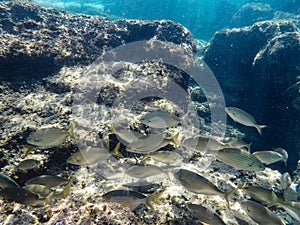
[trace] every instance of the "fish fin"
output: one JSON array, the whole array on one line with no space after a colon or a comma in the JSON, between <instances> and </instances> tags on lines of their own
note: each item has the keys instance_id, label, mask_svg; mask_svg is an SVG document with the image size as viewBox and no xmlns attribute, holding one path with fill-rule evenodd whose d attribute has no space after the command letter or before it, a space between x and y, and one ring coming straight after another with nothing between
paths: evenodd
<instances>
[{"instance_id":1,"label":"fish fin","mask_svg":"<svg viewBox=\"0 0 300 225\"><path fill-rule=\"evenodd\" d=\"M71 180L65 187L62 191L61 194L62 198L66 198L70 192L71 187L73 183Z\"/></svg>"},{"instance_id":2,"label":"fish fin","mask_svg":"<svg viewBox=\"0 0 300 225\"><path fill-rule=\"evenodd\" d=\"M51 205L52 204L52 200L53 198L54 192L52 192L44 199L46 203L47 204Z\"/></svg>"},{"instance_id":3,"label":"fish fin","mask_svg":"<svg viewBox=\"0 0 300 225\"><path fill-rule=\"evenodd\" d=\"M260 135L262 135L262 129L267 127L267 125L256 125L255 127Z\"/></svg>"},{"instance_id":4,"label":"fish fin","mask_svg":"<svg viewBox=\"0 0 300 225\"><path fill-rule=\"evenodd\" d=\"M25 145L24 147L24 151L23 149L25 156L26 157L35 147L29 145Z\"/></svg>"},{"instance_id":5,"label":"fish fin","mask_svg":"<svg viewBox=\"0 0 300 225\"><path fill-rule=\"evenodd\" d=\"M70 126L68 130L68 133L71 138L75 140L74 131L75 124L74 121L70 121Z\"/></svg>"},{"instance_id":6,"label":"fish fin","mask_svg":"<svg viewBox=\"0 0 300 225\"><path fill-rule=\"evenodd\" d=\"M211 225L211 224L204 222L200 220L200 225Z\"/></svg>"},{"instance_id":7,"label":"fish fin","mask_svg":"<svg viewBox=\"0 0 300 225\"><path fill-rule=\"evenodd\" d=\"M179 133L178 131L171 139L172 143L176 144L175 145L175 147L179 147L178 139Z\"/></svg>"},{"instance_id":8,"label":"fish fin","mask_svg":"<svg viewBox=\"0 0 300 225\"><path fill-rule=\"evenodd\" d=\"M248 152L250 153L251 151L250 152L252 143L251 141L247 146L248 147L246 147Z\"/></svg>"},{"instance_id":9,"label":"fish fin","mask_svg":"<svg viewBox=\"0 0 300 225\"><path fill-rule=\"evenodd\" d=\"M115 132L114 123L110 124L112 125L108 125L108 134L115 134Z\"/></svg>"},{"instance_id":10,"label":"fish fin","mask_svg":"<svg viewBox=\"0 0 300 225\"><path fill-rule=\"evenodd\" d=\"M142 162L146 160L147 158L151 158L150 154L144 154L141 159Z\"/></svg>"},{"instance_id":11,"label":"fish fin","mask_svg":"<svg viewBox=\"0 0 300 225\"><path fill-rule=\"evenodd\" d=\"M124 157L120 151L119 152L120 146L121 143L119 141L114 148L113 151L114 155L120 158L124 158Z\"/></svg>"},{"instance_id":12,"label":"fish fin","mask_svg":"<svg viewBox=\"0 0 300 225\"><path fill-rule=\"evenodd\" d=\"M26 169L18 169L20 170L22 174L27 174L28 172L28 170Z\"/></svg>"},{"instance_id":13,"label":"fish fin","mask_svg":"<svg viewBox=\"0 0 300 225\"><path fill-rule=\"evenodd\" d=\"M286 168L287 164L288 156L287 158L284 154L284 160L283 161Z\"/></svg>"},{"instance_id":14,"label":"fish fin","mask_svg":"<svg viewBox=\"0 0 300 225\"><path fill-rule=\"evenodd\" d=\"M229 208L230 208L230 202L229 201L231 197L238 189L239 188L233 188L232 190L225 192L224 197L227 203Z\"/></svg>"},{"instance_id":15,"label":"fish fin","mask_svg":"<svg viewBox=\"0 0 300 225\"><path fill-rule=\"evenodd\" d=\"M165 171L166 176L167 175L169 181L171 181L171 177L170 172L168 169L167 171Z\"/></svg>"},{"instance_id":16,"label":"fish fin","mask_svg":"<svg viewBox=\"0 0 300 225\"><path fill-rule=\"evenodd\" d=\"M242 189L248 186L247 185L246 183L245 183L239 183L236 189Z\"/></svg>"},{"instance_id":17,"label":"fish fin","mask_svg":"<svg viewBox=\"0 0 300 225\"><path fill-rule=\"evenodd\" d=\"M105 148L109 150L110 149L109 136L110 135L105 135L101 140L101 141L103 144L104 148Z\"/></svg>"},{"instance_id":18,"label":"fish fin","mask_svg":"<svg viewBox=\"0 0 300 225\"><path fill-rule=\"evenodd\" d=\"M146 198L146 207L147 205L150 209L154 210L153 202L154 203L157 205L160 205L159 199L160 199L163 193L163 191L161 191L157 193L154 193L150 195Z\"/></svg>"},{"instance_id":19,"label":"fish fin","mask_svg":"<svg viewBox=\"0 0 300 225\"><path fill-rule=\"evenodd\" d=\"M238 139L239 138L235 137L233 138L229 141L226 143L227 147L229 148L234 147L234 144L231 144L237 141Z\"/></svg>"},{"instance_id":20,"label":"fish fin","mask_svg":"<svg viewBox=\"0 0 300 225\"><path fill-rule=\"evenodd\" d=\"M187 111L181 118L180 120L181 120L183 126L188 126L189 117L189 113L191 112Z\"/></svg>"},{"instance_id":21,"label":"fish fin","mask_svg":"<svg viewBox=\"0 0 300 225\"><path fill-rule=\"evenodd\" d=\"M268 208L269 208L278 204L277 201L273 201L275 202L271 202L266 205L267 207Z\"/></svg>"}]
</instances>

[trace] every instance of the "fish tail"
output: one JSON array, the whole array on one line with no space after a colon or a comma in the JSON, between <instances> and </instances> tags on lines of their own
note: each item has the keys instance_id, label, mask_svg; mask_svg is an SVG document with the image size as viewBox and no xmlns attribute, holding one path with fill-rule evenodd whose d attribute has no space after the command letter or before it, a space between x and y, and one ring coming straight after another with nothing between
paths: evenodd
<instances>
[{"instance_id":1,"label":"fish tail","mask_svg":"<svg viewBox=\"0 0 300 225\"><path fill-rule=\"evenodd\" d=\"M24 151L23 149L25 156L25 157L35 148L33 146L25 145L24 147Z\"/></svg>"},{"instance_id":2,"label":"fish tail","mask_svg":"<svg viewBox=\"0 0 300 225\"><path fill-rule=\"evenodd\" d=\"M284 155L284 160L283 160L285 167L287 166L287 162L288 158L285 156Z\"/></svg>"},{"instance_id":3,"label":"fish tail","mask_svg":"<svg viewBox=\"0 0 300 225\"><path fill-rule=\"evenodd\" d=\"M176 148L177 147L179 146L178 140L179 132L177 132L176 135L173 136L171 140L173 144L174 142Z\"/></svg>"},{"instance_id":4,"label":"fish tail","mask_svg":"<svg viewBox=\"0 0 300 225\"><path fill-rule=\"evenodd\" d=\"M52 200L53 198L54 192L52 192L44 199L46 203L47 204L51 205L52 204Z\"/></svg>"},{"instance_id":5,"label":"fish tail","mask_svg":"<svg viewBox=\"0 0 300 225\"><path fill-rule=\"evenodd\" d=\"M241 183L239 184L238 185L238 189L242 189L248 186L247 185L246 183Z\"/></svg>"},{"instance_id":6,"label":"fish tail","mask_svg":"<svg viewBox=\"0 0 300 225\"><path fill-rule=\"evenodd\" d=\"M68 132L69 136L73 139L75 139L74 133L74 129L75 125L74 121L70 121L70 126Z\"/></svg>"},{"instance_id":7,"label":"fish tail","mask_svg":"<svg viewBox=\"0 0 300 225\"><path fill-rule=\"evenodd\" d=\"M170 172L171 171L168 170L164 171L167 176L169 181L171 181L171 177Z\"/></svg>"},{"instance_id":8,"label":"fish tail","mask_svg":"<svg viewBox=\"0 0 300 225\"><path fill-rule=\"evenodd\" d=\"M115 134L115 131L114 124L112 124L108 126L108 133L111 134Z\"/></svg>"},{"instance_id":9,"label":"fish tail","mask_svg":"<svg viewBox=\"0 0 300 225\"><path fill-rule=\"evenodd\" d=\"M235 137L233 139L226 143L226 147L230 148L235 146L232 144L238 140L239 139Z\"/></svg>"},{"instance_id":10,"label":"fish tail","mask_svg":"<svg viewBox=\"0 0 300 225\"><path fill-rule=\"evenodd\" d=\"M260 135L262 135L262 129L267 127L267 125L256 125L255 127Z\"/></svg>"},{"instance_id":11,"label":"fish tail","mask_svg":"<svg viewBox=\"0 0 300 225\"><path fill-rule=\"evenodd\" d=\"M224 197L230 209L230 205L229 201L231 197L238 189L239 188L233 188L233 189L227 192L225 192Z\"/></svg>"},{"instance_id":12,"label":"fish tail","mask_svg":"<svg viewBox=\"0 0 300 225\"><path fill-rule=\"evenodd\" d=\"M251 149L252 142L250 142L246 147L249 153L250 153L250 149Z\"/></svg>"},{"instance_id":13,"label":"fish tail","mask_svg":"<svg viewBox=\"0 0 300 225\"><path fill-rule=\"evenodd\" d=\"M144 154L141 159L141 161L145 161L146 159L150 158L150 154Z\"/></svg>"},{"instance_id":14,"label":"fish tail","mask_svg":"<svg viewBox=\"0 0 300 225\"><path fill-rule=\"evenodd\" d=\"M150 195L146 198L146 204L150 209L154 210L154 208L153 203L157 205L160 205L159 199L160 199L163 193L163 191L161 191L157 193L154 193Z\"/></svg>"},{"instance_id":15,"label":"fish tail","mask_svg":"<svg viewBox=\"0 0 300 225\"><path fill-rule=\"evenodd\" d=\"M73 183L71 180L65 187L61 193L62 198L66 198L70 192L71 187Z\"/></svg>"},{"instance_id":16,"label":"fish tail","mask_svg":"<svg viewBox=\"0 0 300 225\"><path fill-rule=\"evenodd\" d=\"M109 140L109 136L107 135L105 135L101 140L103 147L109 150L110 148Z\"/></svg>"},{"instance_id":17,"label":"fish tail","mask_svg":"<svg viewBox=\"0 0 300 225\"><path fill-rule=\"evenodd\" d=\"M238 189L242 189L246 187L247 186L246 183L241 183L235 188L234 188L231 190L224 193L224 197L230 209L230 206L229 201L231 197Z\"/></svg>"},{"instance_id":18,"label":"fish tail","mask_svg":"<svg viewBox=\"0 0 300 225\"><path fill-rule=\"evenodd\" d=\"M189 120L189 116L190 112L188 110L181 118L181 122L183 126L190 126L188 124Z\"/></svg>"},{"instance_id":19,"label":"fish tail","mask_svg":"<svg viewBox=\"0 0 300 225\"><path fill-rule=\"evenodd\" d=\"M118 142L116 146L114 147L113 151L114 155L120 158L124 158L123 154L119 151L120 149L120 144L122 143Z\"/></svg>"}]
</instances>

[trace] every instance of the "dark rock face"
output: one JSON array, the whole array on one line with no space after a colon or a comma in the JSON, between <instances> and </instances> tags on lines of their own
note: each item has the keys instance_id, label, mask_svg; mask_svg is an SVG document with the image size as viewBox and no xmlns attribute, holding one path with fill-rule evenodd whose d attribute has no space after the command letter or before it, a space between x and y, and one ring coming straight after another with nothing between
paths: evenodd
<instances>
[{"instance_id":1,"label":"dark rock face","mask_svg":"<svg viewBox=\"0 0 300 225\"><path fill-rule=\"evenodd\" d=\"M86 65L92 62L100 56L104 49L111 49L125 43L144 40L149 40L153 38L163 41L178 43L185 43L187 47L194 51L195 49L190 33L184 28L178 24L168 21L135 21L123 20L111 21L105 18L82 15L76 15L52 9L46 9L27 1L5 1L0 3L0 80L25 80L38 78L47 76L56 72L63 66L71 66L79 64Z\"/></svg>"},{"instance_id":2,"label":"dark rock face","mask_svg":"<svg viewBox=\"0 0 300 225\"><path fill-rule=\"evenodd\" d=\"M248 3L244 5L233 15L231 23L233 27L234 26L235 26L239 27L252 25L254 23L260 21L269 20L273 18L274 10L269 6L271 5L260 3Z\"/></svg>"},{"instance_id":3,"label":"dark rock face","mask_svg":"<svg viewBox=\"0 0 300 225\"><path fill-rule=\"evenodd\" d=\"M253 148L262 149L280 147L287 148L290 154L289 166L294 168L299 157L299 142L296 137L300 136L300 111L295 107L298 103L299 96L298 87L296 86L287 91L286 90L296 82L300 72L300 36L296 26L292 23L286 21L274 22L270 21L257 23L250 27L235 29L228 29L217 32L212 40L210 45L205 54L204 59L213 71L219 82L223 91L227 105L241 108L253 115L259 123L266 123L269 127L264 130L262 138L258 138L258 142ZM246 130L248 134L257 136L254 132L250 133Z\"/></svg>"}]
</instances>

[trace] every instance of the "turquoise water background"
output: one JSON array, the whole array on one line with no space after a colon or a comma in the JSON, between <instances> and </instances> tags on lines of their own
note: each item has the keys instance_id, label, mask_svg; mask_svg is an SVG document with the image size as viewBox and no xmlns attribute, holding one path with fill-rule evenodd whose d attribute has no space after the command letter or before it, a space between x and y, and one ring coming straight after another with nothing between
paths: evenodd
<instances>
[{"instance_id":1,"label":"turquoise water background","mask_svg":"<svg viewBox=\"0 0 300 225\"><path fill-rule=\"evenodd\" d=\"M234 18L242 6L247 3L257 3L268 4L272 12L279 11L293 13L299 13L300 5L300 0L273 0L257 1L235 0L228 1L220 0L108 0L104 1L98 0L41 0L36 0L36 2L42 5L56 8L66 10L70 12L81 13L92 15L101 15L113 18L151 20L159 20L163 19L170 20L180 23L190 30L196 38L207 40L209 40L215 31L225 27L235 27ZM265 12L267 9L265 4L262 8L257 10ZM260 19L265 20L265 18Z\"/></svg>"}]
</instances>

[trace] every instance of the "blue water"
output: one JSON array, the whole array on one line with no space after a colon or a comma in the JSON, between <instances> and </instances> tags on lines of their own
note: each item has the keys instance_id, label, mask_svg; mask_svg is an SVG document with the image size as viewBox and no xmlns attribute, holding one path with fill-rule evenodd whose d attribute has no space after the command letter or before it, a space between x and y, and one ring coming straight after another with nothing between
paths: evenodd
<instances>
[{"instance_id":1,"label":"blue water","mask_svg":"<svg viewBox=\"0 0 300 225\"><path fill-rule=\"evenodd\" d=\"M214 32L222 28L229 27L234 27L237 14L242 6L247 3L256 3L267 4L258 6L257 12L261 11L263 13L254 13L257 15L249 15L244 18L239 18L239 20L244 20L245 25L250 25L254 16L255 21L259 21L273 18L275 12L286 12L294 14L299 14L300 8L300 0L264 0L259 1L233 0L229 1L219 0L133 0L63 0L36 0L39 4L60 9L66 10L70 12L81 13L92 15L102 15L114 18L139 19L142 20L171 20L180 23L190 30L196 38L209 40Z\"/></svg>"},{"instance_id":2,"label":"blue water","mask_svg":"<svg viewBox=\"0 0 300 225\"><path fill-rule=\"evenodd\" d=\"M229 129L236 128L234 131L228 130L225 136L238 131L244 135L243 140L247 143L252 143L250 152L280 148L285 148L289 155L286 166L282 161L266 166L281 173L289 172L294 180L296 196L292 201L300 201L299 165L300 149L300 83L300 0L264 0L258 1L232 0L86 0L33 0L42 6L64 10L72 13L103 16L113 20L123 19L142 20L170 20L185 26L191 33L194 38L181 39L185 34L172 23L155 23L165 27L164 33L170 42L174 33L174 40L196 51L192 41L197 45L199 51L194 55L196 59L201 58L210 68L223 93L219 96L216 91L212 97L215 108L238 107L254 116L258 124L267 125L260 135L254 127L248 127L233 120L224 114ZM41 22L34 23L27 18L44 21L29 10L21 11L22 7L16 7L6 15L15 13L12 20L16 25L10 21L1 19L4 14L0 8L0 30L9 37L20 36L18 41L26 46L26 52L15 53L14 41L9 42L7 54L12 58L2 56L4 62L17 68L16 77L29 75L28 84L42 77L42 83L52 92L59 94L70 91L66 80L66 87L55 79L51 84L51 77L63 66L74 66L72 60L94 54L102 54L101 47L105 50L136 40L135 47L143 40L149 37L154 40L159 39L158 34L149 29L155 36L147 35L148 29L153 23L143 29L136 29L141 23L133 22L134 29L127 29L128 22L120 21L99 23L100 30L97 26L85 26L75 22L83 17L72 17L72 23L51 21L47 16L46 31L34 30ZM46 55L31 54L29 45L32 35L42 33L48 51L54 43L47 40L61 42L59 36L66 35L60 47L55 54ZM181 82L185 87L194 85L195 91L190 87L192 100L199 103L200 116L208 123L212 120L208 113L209 99L195 88L198 84L189 81L184 73ZM118 89L113 86L98 86L95 80L97 103L108 108L119 102ZM54 170L58 173L70 169L66 165L67 154L63 156L58 150L48 161L42 174ZM236 171L236 180L230 180L235 184L244 182L243 176L255 185L261 185L257 180L264 179L262 174ZM141 61L149 61L143 58L143 51L138 52L132 46L133 51L120 51L122 56L130 62L132 55ZM67 45L68 35L72 36L69 43L83 42L82 52L73 51L78 45ZM44 118L49 116L46 121L52 120L51 112L46 105L41 114ZM0 84L2 79L14 78L15 73L0 74ZM66 105L73 104L76 110L76 102L83 103L75 96L72 101L66 100ZM282 194L278 179L272 188ZM78 92L90 95L90 92L84 93L86 84L81 84ZM20 136L21 143L25 142L29 129ZM31 173L20 176L18 182L23 183ZM181 99L174 88L169 96ZM177 73L176 66L161 60ZM88 66L87 73L83 72L84 82L90 71ZM105 30L105 23L109 23L112 28ZM85 60L78 60L79 65L85 65ZM30 101L30 94L26 101L26 110ZM116 72L115 80L123 79ZM73 154L73 144L67 153ZM63 27L62 31L56 31L56 26ZM217 101L221 95L225 103ZM91 25L94 20L86 16L91 22L86 24ZM168 58L171 51L162 55ZM9 148L15 148L14 140ZM174 216L178 206L174 205ZM48 20L53 27L47 27ZM131 152L125 158L132 158ZM73 117L76 118L76 112L72 111ZM61 61L56 55L64 57ZM101 74L101 67L96 75ZM203 81L210 84L210 79ZM180 63L185 60L179 57ZM202 126L200 131L206 132ZM150 74L153 67L149 66ZM120 160L115 156L114 161ZM20 90L17 84L15 89ZM158 72L163 74L163 69ZM187 198L182 201L192 200ZM144 50L149 51L148 46ZM87 57L87 61L92 59ZM153 94L151 89L151 99Z\"/></svg>"}]
</instances>

